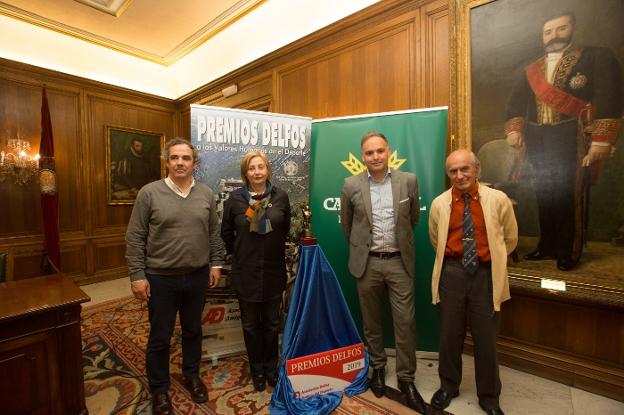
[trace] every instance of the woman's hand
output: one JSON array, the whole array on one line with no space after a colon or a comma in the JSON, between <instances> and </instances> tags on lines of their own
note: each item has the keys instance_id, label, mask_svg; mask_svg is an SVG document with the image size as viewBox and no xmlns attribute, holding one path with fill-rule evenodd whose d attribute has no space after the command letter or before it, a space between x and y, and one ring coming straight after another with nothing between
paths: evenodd
<instances>
[{"instance_id":1,"label":"woman's hand","mask_svg":"<svg viewBox=\"0 0 624 415\"><path fill-rule=\"evenodd\" d=\"M220 280L221 276L221 268L216 268L212 267L210 271L209 276L209 288L215 288L218 284Z\"/></svg>"}]
</instances>

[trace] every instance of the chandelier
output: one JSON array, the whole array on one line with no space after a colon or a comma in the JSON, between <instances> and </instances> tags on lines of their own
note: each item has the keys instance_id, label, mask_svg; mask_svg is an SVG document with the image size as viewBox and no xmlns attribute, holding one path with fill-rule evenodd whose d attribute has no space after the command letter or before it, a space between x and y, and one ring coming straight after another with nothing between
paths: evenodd
<instances>
[{"instance_id":1,"label":"chandelier","mask_svg":"<svg viewBox=\"0 0 624 415\"><path fill-rule=\"evenodd\" d=\"M35 176L39 168L39 154L31 157L31 145L29 141L18 138L8 139L5 148L0 153L0 182L4 182L7 178L12 178L15 184L20 185L25 185L29 183L33 176Z\"/></svg>"}]
</instances>

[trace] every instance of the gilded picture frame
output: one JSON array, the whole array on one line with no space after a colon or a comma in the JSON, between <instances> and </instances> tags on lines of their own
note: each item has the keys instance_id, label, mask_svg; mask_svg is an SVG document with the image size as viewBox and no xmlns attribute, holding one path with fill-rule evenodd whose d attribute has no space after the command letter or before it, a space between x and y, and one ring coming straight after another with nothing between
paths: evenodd
<instances>
[{"instance_id":1,"label":"gilded picture frame","mask_svg":"<svg viewBox=\"0 0 624 415\"><path fill-rule=\"evenodd\" d=\"M165 165L161 158L161 154L165 143L165 134L125 127L105 126L106 146L106 164L107 200L109 205L129 205L133 204L137 194L141 187L150 182L163 178L165 174Z\"/></svg>"},{"instance_id":2,"label":"gilded picture frame","mask_svg":"<svg viewBox=\"0 0 624 415\"><path fill-rule=\"evenodd\" d=\"M558 13L572 11L576 17L574 41L611 50L618 61L624 78L624 29L621 24L624 19L624 6L620 0L598 0L594 2L579 0L554 0L546 2L535 0L453 0L449 2L450 30L451 103L449 113L450 151L461 147L472 149L482 161L482 182L492 183L493 172L507 162L510 166L518 159L512 157L515 151L505 143L506 110L513 88L528 66L544 55L542 28L547 18ZM520 177L522 192L509 195L515 200L520 239L518 250L509 263L511 289L600 303L624 306L624 277L619 270L624 269L624 191L617 178L624 174L624 140L620 134L611 157L605 161L601 175L591 190L588 237L578 267L568 271L558 269L556 260L527 261L522 258L536 245L540 233L531 181L531 166L522 165L524 170ZM498 147L502 153L489 154L488 150ZM565 286L565 290L559 291L555 288Z\"/></svg>"}]
</instances>

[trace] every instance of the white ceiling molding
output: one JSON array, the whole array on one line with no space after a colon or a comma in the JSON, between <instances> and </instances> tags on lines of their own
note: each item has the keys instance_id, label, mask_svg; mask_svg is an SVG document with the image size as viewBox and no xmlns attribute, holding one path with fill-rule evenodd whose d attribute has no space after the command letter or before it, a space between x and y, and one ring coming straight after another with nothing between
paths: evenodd
<instances>
[{"instance_id":1,"label":"white ceiling molding","mask_svg":"<svg viewBox=\"0 0 624 415\"><path fill-rule=\"evenodd\" d=\"M123 13L133 0L74 0L85 5L113 16L118 17Z\"/></svg>"}]
</instances>

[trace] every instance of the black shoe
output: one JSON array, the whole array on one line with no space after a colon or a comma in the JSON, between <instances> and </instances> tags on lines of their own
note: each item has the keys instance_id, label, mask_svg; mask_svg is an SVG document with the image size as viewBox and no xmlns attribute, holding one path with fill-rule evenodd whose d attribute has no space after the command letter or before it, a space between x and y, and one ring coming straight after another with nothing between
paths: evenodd
<instances>
[{"instance_id":1,"label":"black shoe","mask_svg":"<svg viewBox=\"0 0 624 415\"><path fill-rule=\"evenodd\" d=\"M278 379L278 372L276 371L272 371L270 372L266 372L265 375L268 385L272 387L275 387L277 383Z\"/></svg>"},{"instance_id":2,"label":"black shoe","mask_svg":"<svg viewBox=\"0 0 624 415\"><path fill-rule=\"evenodd\" d=\"M431 406L436 409L442 410L448 407L453 398L457 397L459 395L459 391L455 391L454 393L447 392L441 388L435 392L431 400Z\"/></svg>"},{"instance_id":3,"label":"black shoe","mask_svg":"<svg viewBox=\"0 0 624 415\"><path fill-rule=\"evenodd\" d=\"M255 390L259 392L264 391L266 387L266 379L263 373L258 375L252 375L252 380Z\"/></svg>"},{"instance_id":4,"label":"black shoe","mask_svg":"<svg viewBox=\"0 0 624 415\"><path fill-rule=\"evenodd\" d=\"M548 259L553 259L555 258L551 255L545 252L540 251L539 248L523 256L524 259L530 261Z\"/></svg>"},{"instance_id":5,"label":"black shoe","mask_svg":"<svg viewBox=\"0 0 624 415\"><path fill-rule=\"evenodd\" d=\"M412 381L399 381L398 383L400 391L402 392L406 400L407 406L423 415L429 414L428 413L427 407L422 397L419 393L414 385Z\"/></svg>"},{"instance_id":6,"label":"black shoe","mask_svg":"<svg viewBox=\"0 0 624 415\"><path fill-rule=\"evenodd\" d=\"M373 392L376 397L379 398L383 397L385 393L385 370L384 366L379 368L373 369L373 373L369 383L369 387Z\"/></svg>"},{"instance_id":7,"label":"black shoe","mask_svg":"<svg viewBox=\"0 0 624 415\"><path fill-rule=\"evenodd\" d=\"M208 392L206 387L199 377L196 377L189 380L185 380L184 385L189 392L191 396L193 401L197 403L205 403L208 399Z\"/></svg>"},{"instance_id":8,"label":"black shoe","mask_svg":"<svg viewBox=\"0 0 624 415\"><path fill-rule=\"evenodd\" d=\"M564 271L568 271L573 269L577 266L578 262L568 258L559 258L557 261L557 268L560 270Z\"/></svg>"},{"instance_id":9,"label":"black shoe","mask_svg":"<svg viewBox=\"0 0 624 415\"><path fill-rule=\"evenodd\" d=\"M501 407L488 408L486 409L483 405L479 404L481 408L486 414L491 415L504 415L504 412L499 408Z\"/></svg>"},{"instance_id":10,"label":"black shoe","mask_svg":"<svg viewBox=\"0 0 624 415\"><path fill-rule=\"evenodd\" d=\"M152 398L152 409L153 407L152 413L155 415L173 415L173 410L172 405L169 397L167 393L161 393L155 394Z\"/></svg>"}]
</instances>

